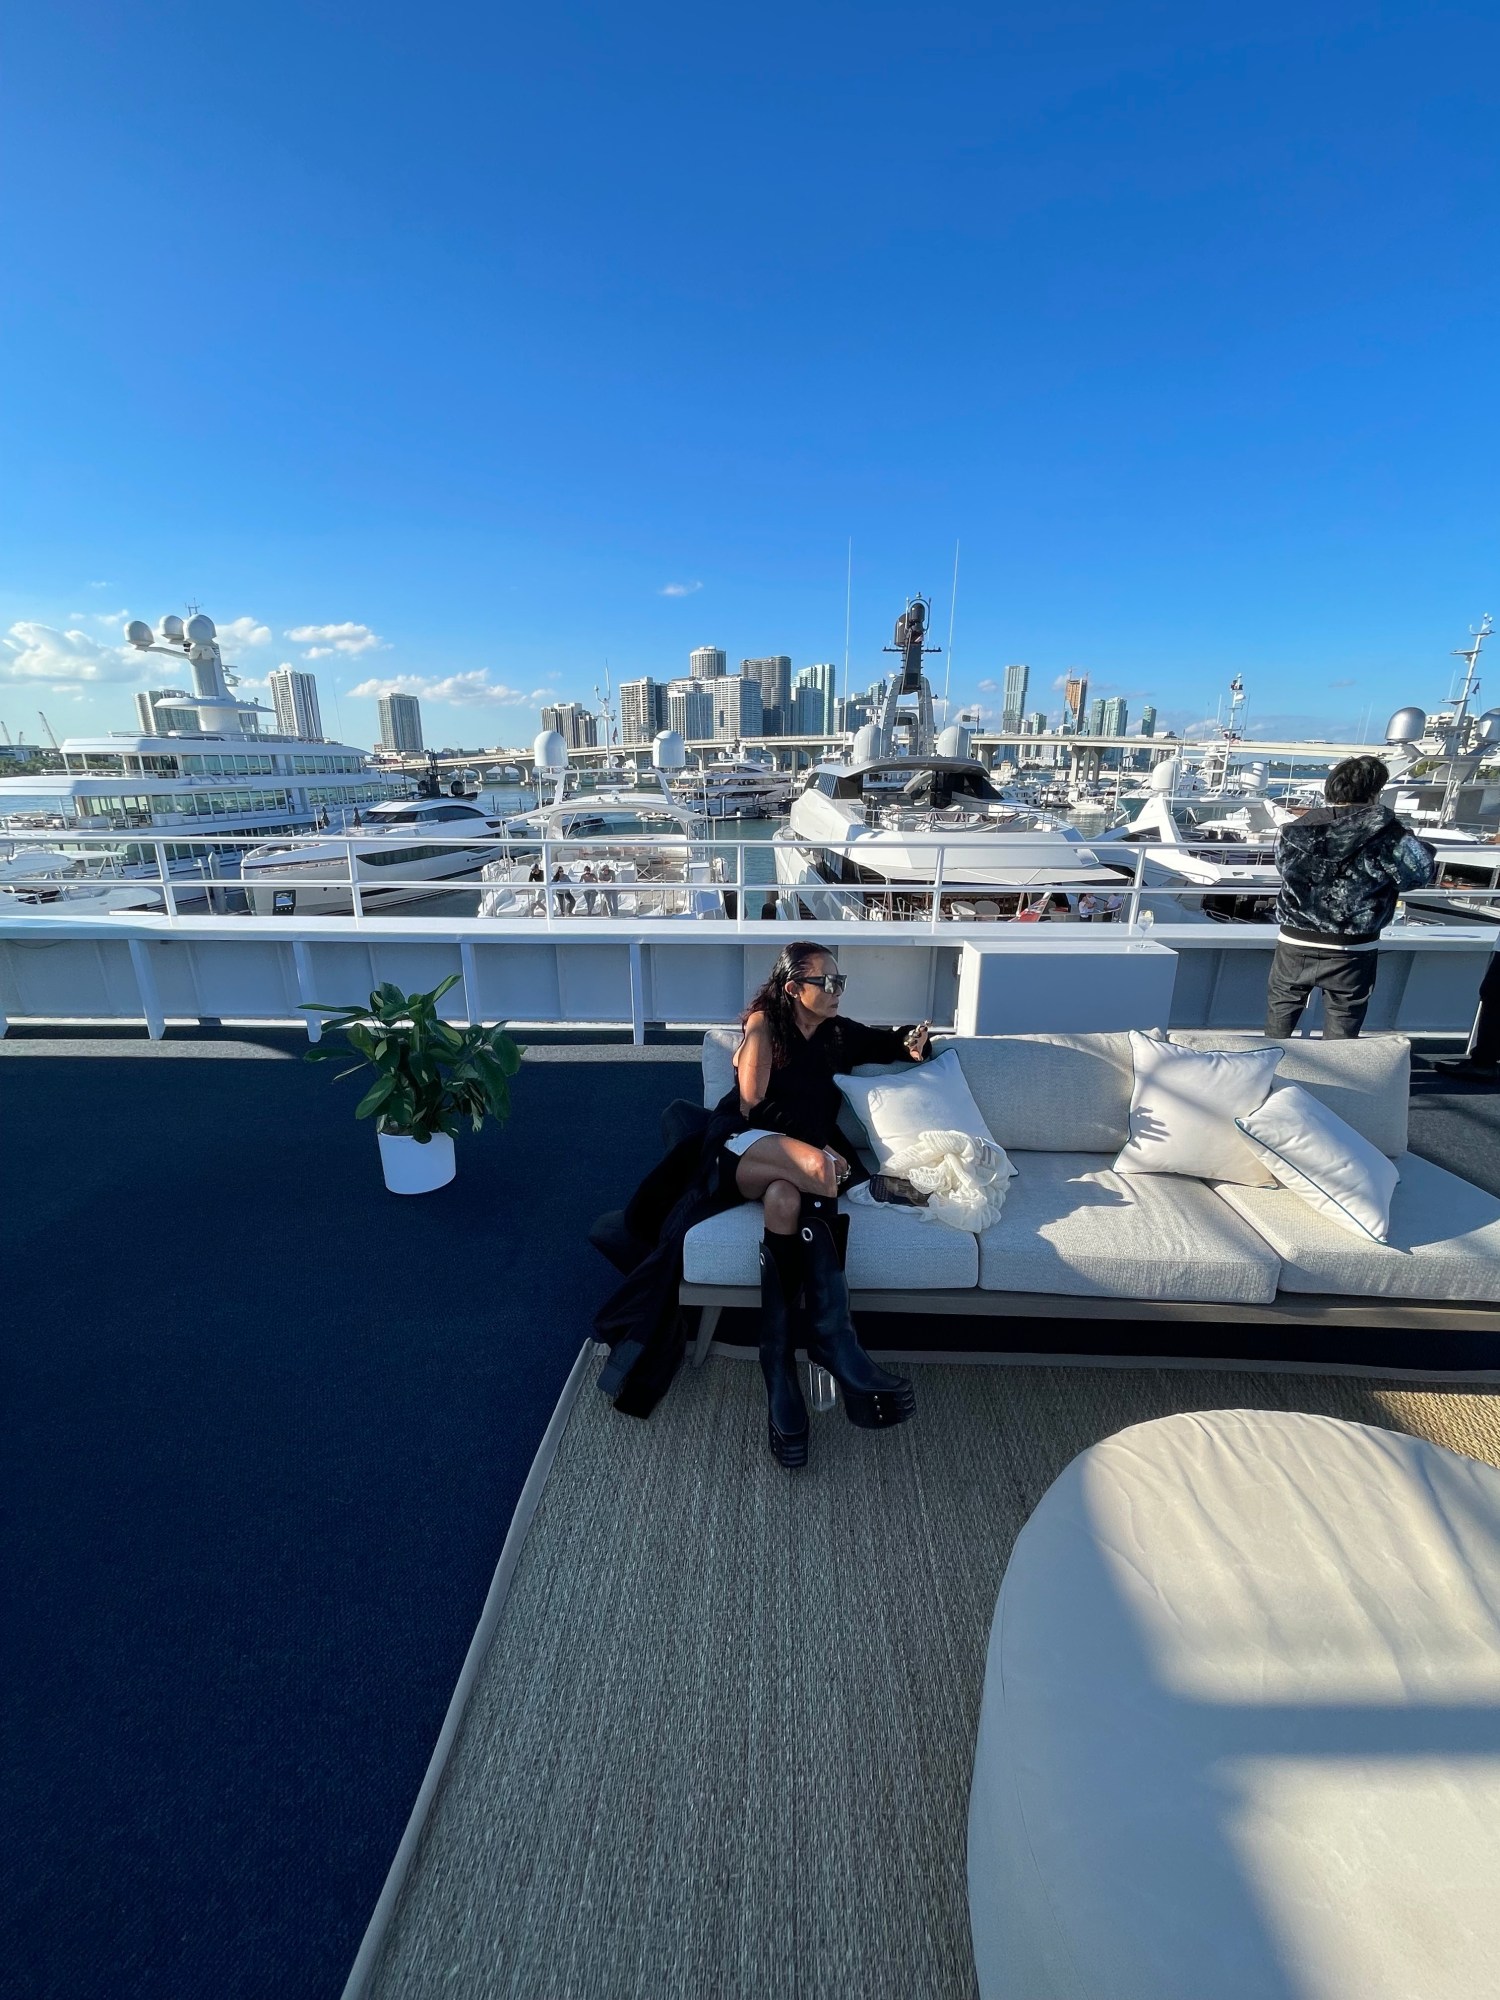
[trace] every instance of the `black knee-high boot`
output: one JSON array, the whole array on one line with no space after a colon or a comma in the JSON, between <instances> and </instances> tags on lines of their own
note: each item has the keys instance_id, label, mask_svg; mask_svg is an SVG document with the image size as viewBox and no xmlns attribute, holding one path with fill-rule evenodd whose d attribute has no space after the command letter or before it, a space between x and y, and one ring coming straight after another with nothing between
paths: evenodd
<instances>
[{"instance_id":1,"label":"black knee-high boot","mask_svg":"<svg viewBox=\"0 0 1500 2000\"><path fill-rule=\"evenodd\" d=\"M791 1469L807 1463L809 1430L807 1410L797 1378L792 1312L803 1277L802 1246L797 1236L764 1233L760 1253L761 1285L761 1314L759 1338L759 1358L768 1396L768 1435L771 1452L780 1464Z\"/></svg>"},{"instance_id":2,"label":"black knee-high boot","mask_svg":"<svg viewBox=\"0 0 1500 2000\"><path fill-rule=\"evenodd\" d=\"M803 1195L798 1233L803 1252L808 1356L836 1378L849 1420L861 1428L883 1428L903 1423L916 1413L911 1382L876 1365L864 1349L852 1324L844 1262L849 1218L839 1215L835 1199Z\"/></svg>"}]
</instances>

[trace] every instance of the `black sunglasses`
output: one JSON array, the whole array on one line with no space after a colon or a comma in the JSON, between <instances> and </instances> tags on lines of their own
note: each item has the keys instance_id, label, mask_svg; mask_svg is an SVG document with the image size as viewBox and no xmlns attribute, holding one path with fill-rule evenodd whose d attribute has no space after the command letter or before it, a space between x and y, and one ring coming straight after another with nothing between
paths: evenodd
<instances>
[{"instance_id":1,"label":"black sunglasses","mask_svg":"<svg viewBox=\"0 0 1500 2000\"><path fill-rule=\"evenodd\" d=\"M847 985L847 976L839 973L825 975L811 976L790 980L788 984L794 983L822 988L826 992L834 994L841 993Z\"/></svg>"}]
</instances>

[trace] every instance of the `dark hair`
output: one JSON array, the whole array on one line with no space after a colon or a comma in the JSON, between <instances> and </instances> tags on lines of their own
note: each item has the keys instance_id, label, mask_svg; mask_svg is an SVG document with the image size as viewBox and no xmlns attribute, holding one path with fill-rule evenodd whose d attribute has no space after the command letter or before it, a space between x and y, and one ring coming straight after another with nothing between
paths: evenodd
<instances>
[{"instance_id":1,"label":"dark hair","mask_svg":"<svg viewBox=\"0 0 1500 2000\"><path fill-rule=\"evenodd\" d=\"M754 1013L763 1015L771 1040L773 1069L783 1067L788 1058L796 1028L794 1002L786 989L789 983L798 983L809 975L812 964L817 958L834 956L826 948L814 942L798 941L786 945L779 954L767 978L749 1002L741 1018L742 1028Z\"/></svg>"},{"instance_id":2,"label":"dark hair","mask_svg":"<svg viewBox=\"0 0 1500 2000\"><path fill-rule=\"evenodd\" d=\"M1357 805L1373 802L1388 783L1390 774L1387 765L1377 757L1364 755L1345 759L1333 768L1325 782L1325 798L1330 805Z\"/></svg>"}]
</instances>

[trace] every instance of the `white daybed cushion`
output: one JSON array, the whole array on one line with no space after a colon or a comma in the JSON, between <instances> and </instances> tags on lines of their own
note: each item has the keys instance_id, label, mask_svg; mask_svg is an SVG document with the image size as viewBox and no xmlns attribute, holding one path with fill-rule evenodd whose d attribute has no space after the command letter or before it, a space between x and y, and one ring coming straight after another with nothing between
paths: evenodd
<instances>
[{"instance_id":1,"label":"white daybed cushion","mask_svg":"<svg viewBox=\"0 0 1500 2000\"><path fill-rule=\"evenodd\" d=\"M1275 1180L1336 1224L1384 1244L1388 1234L1390 1202L1400 1177L1394 1164L1344 1122L1297 1085L1274 1091L1260 1107L1235 1121L1239 1130L1262 1155Z\"/></svg>"},{"instance_id":2,"label":"white daybed cushion","mask_svg":"<svg viewBox=\"0 0 1500 2000\"><path fill-rule=\"evenodd\" d=\"M1006 1151L1112 1152L1126 1142L1133 1071L1127 1032L1090 1034L1049 1034L943 1039L939 1046L954 1049L989 1132Z\"/></svg>"},{"instance_id":3,"label":"white daybed cushion","mask_svg":"<svg viewBox=\"0 0 1500 2000\"><path fill-rule=\"evenodd\" d=\"M1264 1189L1225 1185L1218 1190L1224 1202L1255 1229L1280 1258L1282 1291L1500 1304L1500 1200L1421 1157L1408 1153L1397 1164L1401 1179L1392 1196L1387 1241L1379 1244L1331 1221L1284 1188Z\"/></svg>"},{"instance_id":4,"label":"white daybed cushion","mask_svg":"<svg viewBox=\"0 0 1500 2000\"><path fill-rule=\"evenodd\" d=\"M992 1626L970 1804L968 1866L972 1934L981 2000L1471 2000L1494 1991L1500 1936L1500 1473L1411 1436L1300 1414L1223 1411L1138 1424L1075 1457L1042 1499L1013 1548Z\"/></svg>"},{"instance_id":5,"label":"white daybed cushion","mask_svg":"<svg viewBox=\"0 0 1500 2000\"><path fill-rule=\"evenodd\" d=\"M923 1064L912 1064L906 1074L869 1076L841 1075L834 1077L838 1088L867 1135L870 1146L883 1170L897 1154L904 1152L924 1132L958 1132L995 1143L971 1094L956 1053L951 1049Z\"/></svg>"},{"instance_id":6,"label":"white daybed cushion","mask_svg":"<svg viewBox=\"0 0 1500 2000\"><path fill-rule=\"evenodd\" d=\"M1193 1179L1118 1175L1108 1154L1029 1153L1015 1156L1016 1178L1009 1183L1004 1213L978 1240L980 1289L1064 1295L1262 1304L1271 1301L1277 1289L1279 1261L1264 1239L1232 1213L1214 1190Z\"/></svg>"},{"instance_id":7,"label":"white daybed cushion","mask_svg":"<svg viewBox=\"0 0 1500 2000\"><path fill-rule=\"evenodd\" d=\"M1297 1085L1324 1104L1387 1157L1395 1159L1407 1151L1410 1083L1410 1042L1403 1036L1380 1033L1330 1041L1303 1036L1270 1043L1264 1037L1212 1030L1176 1030L1168 1036L1172 1042L1192 1048L1242 1051L1258 1047L1279 1047L1284 1053L1271 1088Z\"/></svg>"},{"instance_id":8,"label":"white daybed cushion","mask_svg":"<svg viewBox=\"0 0 1500 2000\"><path fill-rule=\"evenodd\" d=\"M705 1108L711 1109L719 1103L735 1082L734 1058L743 1037L740 1028L712 1027L705 1033L702 1051L703 1101Z\"/></svg>"},{"instance_id":9,"label":"white daybed cushion","mask_svg":"<svg viewBox=\"0 0 1500 2000\"><path fill-rule=\"evenodd\" d=\"M977 1238L968 1232L933 1225L913 1209L852 1207L841 1201L841 1212L850 1216L847 1275L851 1290L973 1289L978 1275ZM765 1219L760 1202L742 1204L703 1221L688 1232L684 1242L683 1277L687 1283L759 1287L759 1250Z\"/></svg>"},{"instance_id":10,"label":"white daybed cushion","mask_svg":"<svg viewBox=\"0 0 1500 2000\"><path fill-rule=\"evenodd\" d=\"M1234 1120L1258 1107L1268 1094L1282 1052L1271 1046L1241 1052L1188 1050L1153 1035L1130 1031L1135 1076L1129 1115L1129 1138L1115 1161L1116 1171L1126 1175L1172 1175L1256 1185L1272 1184L1273 1177L1236 1128Z\"/></svg>"}]
</instances>

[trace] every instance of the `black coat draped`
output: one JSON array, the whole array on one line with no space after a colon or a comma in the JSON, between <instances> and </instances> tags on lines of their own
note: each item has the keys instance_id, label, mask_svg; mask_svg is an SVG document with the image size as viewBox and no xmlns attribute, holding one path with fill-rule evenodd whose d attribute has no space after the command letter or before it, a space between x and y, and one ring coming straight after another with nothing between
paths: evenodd
<instances>
[{"instance_id":1,"label":"black coat draped","mask_svg":"<svg viewBox=\"0 0 1500 2000\"><path fill-rule=\"evenodd\" d=\"M861 1065L909 1060L904 1041L909 1028L881 1029L836 1016L793 1045L787 1063L773 1070L765 1097L748 1118L741 1112L737 1081L712 1110L674 1106L680 1128L689 1127L641 1183L621 1217L600 1218L591 1238L628 1275L595 1316L595 1333L613 1350L597 1384L624 1414L647 1417L668 1388L686 1352L687 1331L679 1301L685 1236L697 1223L744 1201L735 1181L735 1157L722 1152L727 1140L753 1126L837 1151L861 1172L855 1151L836 1125L842 1098L833 1079Z\"/></svg>"}]
</instances>

